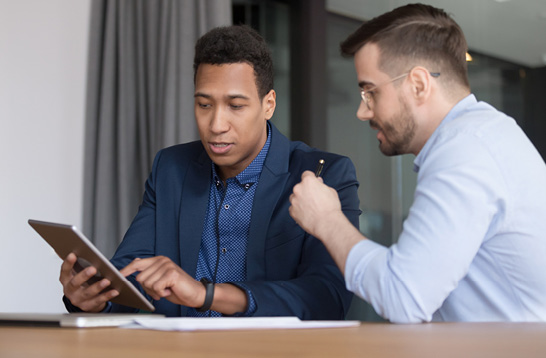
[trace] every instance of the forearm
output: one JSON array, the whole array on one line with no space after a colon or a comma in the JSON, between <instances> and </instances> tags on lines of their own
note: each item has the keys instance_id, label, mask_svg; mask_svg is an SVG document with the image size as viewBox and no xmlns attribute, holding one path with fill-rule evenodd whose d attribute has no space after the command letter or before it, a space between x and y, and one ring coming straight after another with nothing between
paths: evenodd
<instances>
[{"instance_id":1,"label":"forearm","mask_svg":"<svg viewBox=\"0 0 546 358\"><path fill-rule=\"evenodd\" d=\"M359 231L347 218L341 211L337 214L330 216L329 220L323 220L324 226L323 224L317 232L316 237L321 240L328 251L343 274L345 274L345 268L348 255L352 248L359 242L366 239Z\"/></svg>"},{"instance_id":2,"label":"forearm","mask_svg":"<svg viewBox=\"0 0 546 358\"><path fill-rule=\"evenodd\" d=\"M240 288L234 285L226 283L215 284L214 296L211 309L226 315L232 315L239 312L244 312L247 310L248 302L246 293Z\"/></svg>"}]
</instances>

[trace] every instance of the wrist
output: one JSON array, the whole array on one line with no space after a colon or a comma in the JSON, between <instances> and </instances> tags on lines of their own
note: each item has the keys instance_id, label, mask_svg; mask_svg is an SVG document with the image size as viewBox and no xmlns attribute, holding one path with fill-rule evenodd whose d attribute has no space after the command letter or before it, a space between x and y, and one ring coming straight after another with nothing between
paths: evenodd
<instances>
[{"instance_id":1,"label":"wrist","mask_svg":"<svg viewBox=\"0 0 546 358\"><path fill-rule=\"evenodd\" d=\"M214 298L214 303L211 309L224 315L232 315L246 311L248 307L248 299L246 290L232 283L220 283L215 285Z\"/></svg>"},{"instance_id":2,"label":"wrist","mask_svg":"<svg viewBox=\"0 0 546 358\"><path fill-rule=\"evenodd\" d=\"M96 313L100 313L104 311L107 306L107 303L102 303L104 304L99 305L88 311L86 312Z\"/></svg>"},{"instance_id":3,"label":"wrist","mask_svg":"<svg viewBox=\"0 0 546 358\"><path fill-rule=\"evenodd\" d=\"M314 236L322 240L322 241L327 240L339 233L339 229L346 225L347 219L344 213L340 210L341 211L334 211L330 212L323 218L316 220L316 224L315 229L313 236Z\"/></svg>"},{"instance_id":4,"label":"wrist","mask_svg":"<svg viewBox=\"0 0 546 358\"><path fill-rule=\"evenodd\" d=\"M195 309L199 312L205 312L209 310L212 305L213 300L214 296L214 283L209 280L206 278L202 278L200 281L203 285L205 289L205 294L203 302L203 304Z\"/></svg>"}]
</instances>

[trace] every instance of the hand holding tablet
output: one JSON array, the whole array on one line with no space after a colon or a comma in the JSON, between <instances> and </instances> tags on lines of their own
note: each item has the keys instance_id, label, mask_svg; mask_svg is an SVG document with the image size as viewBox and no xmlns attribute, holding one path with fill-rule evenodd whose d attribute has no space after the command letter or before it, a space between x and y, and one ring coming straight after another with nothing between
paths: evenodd
<instances>
[{"instance_id":1,"label":"hand holding tablet","mask_svg":"<svg viewBox=\"0 0 546 358\"><path fill-rule=\"evenodd\" d=\"M136 289L134 285L125 278L79 230L73 226L34 220L29 220L29 224L38 232L43 239L51 245L61 259L65 260L70 253L74 253L78 258L74 265L74 270L78 272L89 266L93 266L97 269L97 273L87 282L91 284L105 278L109 280L111 284L105 289L109 290L114 289L118 291L119 295L109 300L112 302L148 311L155 311L154 306Z\"/></svg>"}]
</instances>

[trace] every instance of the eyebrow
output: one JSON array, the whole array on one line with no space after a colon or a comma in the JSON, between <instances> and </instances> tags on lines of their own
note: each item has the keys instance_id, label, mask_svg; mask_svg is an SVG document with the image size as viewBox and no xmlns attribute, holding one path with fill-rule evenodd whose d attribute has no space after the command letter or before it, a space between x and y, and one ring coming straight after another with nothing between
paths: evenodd
<instances>
[{"instance_id":1,"label":"eyebrow","mask_svg":"<svg viewBox=\"0 0 546 358\"><path fill-rule=\"evenodd\" d=\"M247 100L251 99L247 96L240 94L233 94L231 95L226 95L225 97L229 99L239 99ZM201 97L208 99L211 99L212 97L211 95L204 93L200 92L196 92L194 95L194 98Z\"/></svg>"},{"instance_id":2,"label":"eyebrow","mask_svg":"<svg viewBox=\"0 0 546 358\"><path fill-rule=\"evenodd\" d=\"M373 82L365 81L362 81L358 82L359 89L360 88L364 88L366 86L373 86L374 84Z\"/></svg>"}]
</instances>

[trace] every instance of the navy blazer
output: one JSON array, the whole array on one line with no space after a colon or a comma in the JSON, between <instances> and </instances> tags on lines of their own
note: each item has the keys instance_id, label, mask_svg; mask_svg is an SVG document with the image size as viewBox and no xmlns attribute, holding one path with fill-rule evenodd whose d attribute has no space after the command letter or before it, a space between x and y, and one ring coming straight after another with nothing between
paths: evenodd
<instances>
[{"instance_id":1,"label":"navy blazer","mask_svg":"<svg viewBox=\"0 0 546 358\"><path fill-rule=\"evenodd\" d=\"M255 194L248 237L246 266L247 278L243 283L252 293L258 306L254 316L297 316L302 319L344 319L353 295L346 290L343 276L320 241L303 231L289 215L289 199L293 186L299 182L303 171L315 169L320 158L325 159L325 166L322 175L326 184L337 189L345 216L357 227L360 213L357 191L358 184L353 163L346 157L313 149L300 142L291 142L272 125L271 144ZM122 268L138 257L143 258L161 255L169 257L191 276L195 276L212 178L211 171L212 163L200 141L177 145L159 151L155 158L152 171L146 183L143 201L135 218L111 261L117 268ZM170 316L185 316L187 307L174 304L165 299L153 302L157 312ZM110 312L131 312L131 308L112 304ZM138 288L143 291L133 277L129 277Z\"/></svg>"}]
</instances>

